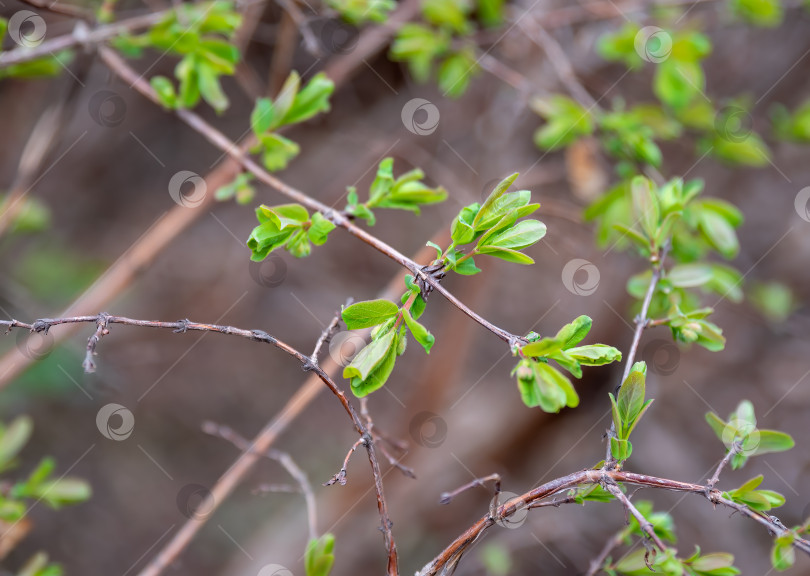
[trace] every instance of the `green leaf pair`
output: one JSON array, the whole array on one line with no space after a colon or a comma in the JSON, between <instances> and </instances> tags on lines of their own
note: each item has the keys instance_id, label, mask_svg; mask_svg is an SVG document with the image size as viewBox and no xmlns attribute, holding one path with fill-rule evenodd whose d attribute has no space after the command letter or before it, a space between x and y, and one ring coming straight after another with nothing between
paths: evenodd
<instances>
[{"instance_id":1,"label":"green leaf pair","mask_svg":"<svg viewBox=\"0 0 810 576\"><path fill-rule=\"evenodd\" d=\"M305 554L305 570L306 576L327 576L331 571L335 559L334 550L335 538L333 534L329 533L318 538L310 540L307 546Z\"/></svg>"},{"instance_id":2,"label":"green leaf pair","mask_svg":"<svg viewBox=\"0 0 810 576\"><path fill-rule=\"evenodd\" d=\"M718 437L728 448L737 447L736 452L731 459L731 465L733 469L741 468L747 461L751 457L767 453L786 451L794 446L795 442L791 436L782 432L771 430L758 429L753 404L747 400L743 400L731 414L726 422L713 412L708 412L705 417L707 422Z\"/></svg>"},{"instance_id":3,"label":"green leaf pair","mask_svg":"<svg viewBox=\"0 0 810 576\"><path fill-rule=\"evenodd\" d=\"M253 174L249 172L242 172L231 182L217 189L215 193L215 199L218 201L226 201L234 198L238 204L244 205L250 203L253 199L255 195L255 190L251 183L254 178Z\"/></svg>"},{"instance_id":4,"label":"green leaf pair","mask_svg":"<svg viewBox=\"0 0 810 576\"><path fill-rule=\"evenodd\" d=\"M395 179L393 173L393 158L384 158L380 163L376 176L370 187L368 201L361 204L355 187L348 187L347 205L345 211L352 216L363 219L372 227L376 222L372 208L386 208L407 210L419 214L421 206L442 202L448 197L445 189L441 187L431 188L423 182L425 175L419 168L408 171Z\"/></svg>"},{"instance_id":5,"label":"green leaf pair","mask_svg":"<svg viewBox=\"0 0 810 576\"><path fill-rule=\"evenodd\" d=\"M251 261L262 261L274 250L283 246L295 257L307 257L311 251L312 244L322 245L326 242L328 235L335 227L333 223L322 216L319 212L315 212L311 217L306 209L298 204L287 204L271 207L262 205L255 209L259 225L254 228L247 242L247 246L251 251Z\"/></svg>"},{"instance_id":6,"label":"green leaf pair","mask_svg":"<svg viewBox=\"0 0 810 576\"><path fill-rule=\"evenodd\" d=\"M376 327L371 332L372 341L360 351L343 371L343 377L350 379L352 392L358 397L363 397L383 386L392 372L396 358L404 353L406 346L406 327L429 354L435 340L434 336L416 319L424 308L424 304L417 310L414 305L422 297L411 290L405 294L409 297L403 306L399 307L393 302L383 299L359 302L344 308L341 316L348 330Z\"/></svg>"},{"instance_id":7,"label":"green leaf pair","mask_svg":"<svg viewBox=\"0 0 810 576\"><path fill-rule=\"evenodd\" d=\"M774 508L784 505L786 499L782 495L774 491L768 490L759 490L755 489L762 483L764 477L760 475L749 480L737 489L732 490L723 493L723 496L733 501L746 506L759 512L765 512Z\"/></svg>"},{"instance_id":8,"label":"green leaf pair","mask_svg":"<svg viewBox=\"0 0 810 576\"><path fill-rule=\"evenodd\" d=\"M80 503L90 498L92 491L88 483L83 480L64 476L57 479L51 478L56 466L55 461L49 457L45 457L29 476L27 480L14 484L9 491L9 496L14 499L20 499L25 498L43 501L53 508L59 508L65 505Z\"/></svg>"},{"instance_id":9,"label":"green leaf pair","mask_svg":"<svg viewBox=\"0 0 810 576\"><path fill-rule=\"evenodd\" d=\"M721 552L702 555L699 546L691 557L684 559L677 558L674 551L670 549L658 554L652 562L652 567L647 567L647 550L643 548L637 549L622 557L616 564L608 566L608 573L621 574L628 576L647 576L651 571L668 576L735 576L741 573L739 569L734 566L734 556L730 554Z\"/></svg>"},{"instance_id":10,"label":"green leaf pair","mask_svg":"<svg viewBox=\"0 0 810 576\"><path fill-rule=\"evenodd\" d=\"M632 452L632 444L629 440L630 435L651 404L654 400L645 400L646 390L646 364L642 362L636 362L621 387L617 398L610 392L609 396L611 401L613 424L615 429L615 437L610 437L611 453L613 458L620 462L629 458Z\"/></svg>"},{"instance_id":11,"label":"green leaf pair","mask_svg":"<svg viewBox=\"0 0 810 576\"><path fill-rule=\"evenodd\" d=\"M524 403L530 407L538 406L546 412L558 412L564 407L577 407L579 398L570 380L561 372L549 364L549 360L553 360L578 379L582 376L582 366L599 366L621 360L621 353L615 348L602 344L576 346L590 331L592 324L591 317L581 316L563 327L553 338L540 338L530 334L530 342L520 349L520 353L523 358L511 373L517 377L518 386Z\"/></svg>"},{"instance_id":12,"label":"green leaf pair","mask_svg":"<svg viewBox=\"0 0 810 576\"><path fill-rule=\"evenodd\" d=\"M264 166L270 171L277 171L285 168L292 159L297 156L300 150L298 144L276 132L281 127L306 121L319 113L330 111L329 97L334 90L334 83L323 73L318 73L302 89L301 78L294 70L288 77L274 101L264 97L257 100L250 118L251 129L258 141L251 151L255 153L261 153Z\"/></svg>"}]
</instances>

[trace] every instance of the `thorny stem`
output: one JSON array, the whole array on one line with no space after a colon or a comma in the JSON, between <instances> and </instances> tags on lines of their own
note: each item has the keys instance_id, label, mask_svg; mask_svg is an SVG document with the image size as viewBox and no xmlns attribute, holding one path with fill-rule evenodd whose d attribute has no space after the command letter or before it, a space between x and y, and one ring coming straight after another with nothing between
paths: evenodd
<instances>
[{"instance_id":1,"label":"thorny stem","mask_svg":"<svg viewBox=\"0 0 810 576\"><path fill-rule=\"evenodd\" d=\"M186 319L174 322L151 321L134 319L121 316L104 315L107 324L121 324L135 326L170 329L177 333L184 333L190 331L216 332L222 334L239 336L254 341L269 343L297 359L305 370L313 372L330 390L337 397L349 416L365 447L372 469L378 505L378 510L382 523L382 530L388 557L388 576L398 576L398 564L396 547L391 529L392 525L389 516L383 489L382 476L373 441L359 416L341 388L332 379L313 359L284 342L261 330L249 330L228 326L193 322ZM0 320L0 326L25 328L31 331L47 333L53 326L77 323L98 322L100 315L80 316L52 319L41 319L29 324L15 320Z\"/></svg>"},{"instance_id":2,"label":"thorny stem","mask_svg":"<svg viewBox=\"0 0 810 576\"><path fill-rule=\"evenodd\" d=\"M659 549L662 552L667 551L667 546L661 540L655 532L654 527L632 503L629 499L616 484L608 480L603 483L605 489L611 493L619 500L629 513L633 515L639 523L642 532L646 533Z\"/></svg>"}]
</instances>

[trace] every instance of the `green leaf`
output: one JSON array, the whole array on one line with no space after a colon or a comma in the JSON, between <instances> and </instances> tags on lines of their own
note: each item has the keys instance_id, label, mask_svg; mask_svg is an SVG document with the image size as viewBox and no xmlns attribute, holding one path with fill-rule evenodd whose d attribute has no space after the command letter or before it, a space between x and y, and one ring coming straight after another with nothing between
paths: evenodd
<instances>
[{"instance_id":1,"label":"green leaf","mask_svg":"<svg viewBox=\"0 0 810 576\"><path fill-rule=\"evenodd\" d=\"M305 570L306 576L328 576L332 568L335 559L334 552L334 548L335 538L333 534L329 533L315 539L311 539L307 546L305 554Z\"/></svg>"},{"instance_id":2,"label":"green leaf","mask_svg":"<svg viewBox=\"0 0 810 576\"><path fill-rule=\"evenodd\" d=\"M366 380L373 371L378 368L383 361L390 352L395 350L394 343L397 332L392 330L374 340L357 354L349 365L344 368L343 375L344 378L357 378L361 380Z\"/></svg>"},{"instance_id":3,"label":"green leaf","mask_svg":"<svg viewBox=\"0 0 810 576\"><path fill-rule=\"evenodd\" d=\"M570 323L563 326L558 332L554 338L562 343L562 349L567 349L577 344L585 338L589 332L592 326L592 319L585 315L581 315Z\"/></svg>"},{"instance_id":4,"label":"green leaf","mask_svg":"<svg viewBox=\"0 0 810 576\"><path fill-rule=\"evenodd\" d=\"M701 97L705 89L705 76L699 63L680 60L670 58L657 66L652 89L661 101L674 109L684 109L695 97Z\"/></svg>"},{"instance_id":5,"label":"green leaf","mask_svg":"<svg viewBox=\"0 0 810 576\"><path fill-rule=\"evenodd\" d=\"M573 408L579 405L579 398L570 380L558 370L543 362L536 362L535 368L540 379L561 391L564 402L556 411L565 406Z\"/></svg>"},{"instance_id":6,"label":"green leaf","mask_svg":"<svg viewBox=\"0 0 810 576\"><path fill-rule=\"evenodd\" d=\"M294 69L289 75L282 86L274 102L275 112L280 119L279 126L283 124L292 108L300 87L300 76Z\"/></svg>"},{"instance_id":7,"label":"green leaf","mask_svg":"<svg viewBox=\"0 0 810 576\"><path fill-rule=\"evenodd\" d=\"M203 99L219 113L228 108L229 104L228 99L222 89L217 71L209 65L203 62L199 62L197 66L197 78L200 93Z\"/></svg>"},{"instance_id":8,"label":"green leaf","mask_svg":"<svg viewBox=\"0 0 810 576\"><path fill-rule=\"evenodd\" d=\"M58 508L62 506L80 503L89 499L92 495L92 490L89 484L83 480L74 478L65 477L55 480L43 482L37 485L35 489L31 491L30 497L35 498L40 498L53 508Z\"/></svg>"},{"instance_id":9,"label":"green leaf","mask_svg":"<svg viewBox=\"0 0 810 576\"><path fill-rule=\"evenodd\" d=\"M567 349L566 353L583 365L588 366L599 366L609 364L613 362L621 361L622 354L617 348L602 344L596 344Z\"/></svg>"},{"instance_id":10,"label":"green leaf","mask_svg":"<svg viewBox=\"0 0 810 576\"><path fill-rule=\"evenodd\" d=\"M779 452L789 450L795 446L795 440L789 435L782 432L770 430L759 430L759 443L753 453L749 454L750 456L759 455L767 453Z\"/></svg>"},{"instance_id":11,"label":"green leaf","mask_svg":"<svg viewBox=\"0 0 810 576\"><path fill-rule=\"evenodd\" d=\"M371 371L365 379L355 375L351 380L351 387L353 394L357 397L363 397L378 389L383 386L389 377L393 370L396 358L399 355L404 351L404 347L405 339L403 334L392 331L381 338L384 338L390 334L393 338L390 346L384 356L372 372Z\"/></svg>"},{"instance_id":12,"label":"green leaf","mask_svg":"<svg viewBox=\"0 0 810 576\"><path fill-rule=\"evenodd\" d=\"M780 0L730 0L729 5L732 12L740 18L754 25L764 27L776 27L782 22L783 16L783 9Z\"/></svg>"},{"instance_id":13,"label":"green leaf","mask_svg":"<svg viewBox=\"0 0 810 576\"><path fill-rule=\"evenodd\" d=\"M475 233L473 226L473 221L480 210L480 206L477 202L463 208L452 222L451 229L451 239L457 245L461 245L469 243L474 239Z\"/></svg>"},{"instance_id":14,"label":"green leaf","mask_svg":"<svg viewBox=\"0 0 810 576\"><path fill-rule=\"evenodd\" d=\"M632 445L628 440L612 437L610 438L611 452L613 458L619 461L623 461L629 458L632 452Z\"/></svg>"},{"instance_id":15,"label":"green leaf","mask_svg":"<svg viewBox=\"0 0 810 576\"><path fill-rule=\"evenodd\" d=\"M438 81L439 87L445 95L451 98L458 98L466 92L473 74L477 72L478 68L474 50L466 49L451 54L443 61L438 70Z\"/></svg>"},{"instance_id":16,"label":"green leaf","mask_svg":"<svg viewBox=\"0 0 810 576\"><path fill-rule=\"evenodd\" d=\"M327 241L327 237L330 232L335 229L336 225L322 216L320 212L315 212L312 217L310 226L307 232L308 237L311 242L316 245L322 245Z\"/></svg>"},{"instance_id":17,"label":"green leaf","mask_svg":"<svg viewBox=\"0 0 810 576\"><path fill-rule=\"evenodd\" d=\"M690 264L682 264L674 266L667 274L667 278L671 282L673 286L685 288L701 286L711 281L714 275L711 265L700 263L692 263Z\"/></svg>"},{"instance_id":18,"label":"green leaf","mask_svg":"<svg viewBox=\"0 0 810 576\"><path fill-rule=\"evenodd\" d=\"M467 20L467 15L471 8L469 3L465 0L425 0L422 4L422 14L426 21L438 27L446 28L462 35L470 30L470 24Z\"/></svg>"},{"instance_id":19,"label":"green leaf","mask_svg":"<svg viewBox=\"0 0 810 576\"><path fill-rule=\"evenodd\" d=\"M483 254L487 254L510 262L527 265L534 264L535 261L530 257L520 252L514 250L503 248L498 249L490 247L482 247L478 251Z\"/></svg>"},{"instance_id":20,"label":"green leaf","mask_svg":"<svg viewBox=\"0 0 810 576\"><path fill-rule=\"evenodd\" d=\"M375 326L382 323L398 314L399 310L396 304L388 300L381 299L355 303L343 309L342 314L343 321L349 330L353 330Z\"/></svg>"},{"instance_id":21,"label":"green leaf","mask_svg":"<svg viewBox=\"0 0 810 576\"><path fill-rule=\"evenodd\" d=\"M172 109L176 107L177 101L177 96L175 92L174 86L170 80L163 76L155 76L150 79L150 84L157 96L162 106L168 109Z\"/></svg>"},{"instance_id":22,"label":"green leaf","mask_svg":"<svg viewBox=\"0 0 810 576\"><path fill-rule=\"evenodd\" d=\"M29 440L33 429L33 422L29 416L19 416L0 432L0 470L7 470L11 465L16 457Z\"/></svg>"},{"instance_id":23,"label":"green leaf","mask_svg":"<svg viewBox=\"0 0 810 576\"><path fill-rule=\"evenodd\" d=\"M660 211L657 199L653 191L652 184L648 179L642 176L637 176L631 182L631 189L635 213L639 220L641 221L642 227L646 234L647 238L655 238L658 229L660 218Z\"/></svg>"},{"instance_id":24,"label":"green leaf","mask_svg":"<svg viewBox=\"0 0 810 576\"><path fill-rule=\"evenodd\" d=\"M421 324L411 316L409 310L403 308L403 317L409 329L415 338L424 348L427 354L429 353L435 341L435 337Z\"/></svg>"},{"instance_id":25,"label":"green leaf","mask_svg":"<svg viewBox=\"0 0 810 576\"><path fill-rule=\"evenodd\" d=\"M274 124L275 116L273 102L268 98L258 98L251 114L250 123L252 131L257 137L268 131Z\"/></svg>"},{"instance_id":26,"label":"green leaf","mask_svg":"<svg viewBox=\"0 0 810 576\"><path fill-rule=\"evenodd\" d=\"M705 419L720 440L724 440L723 435L726 425L728 424L713 412L707 412L705 415Z\"/></svg>"},{"instance_id":27,"label":"green leaf","mask_svg":"<svg viewBox=\"0 0 810 576\"><path fill-rule=\"evenodd\" d=\"M471 225L473 229L478 230L482 219L489 216L492 211L495 204L507 191L518 177L520 173L514 173L501 181L492 191L475 215Z\"/></svg>"},{"instance_id":28,"label":"green leaf","mask_svg":"<svg viewBox=\"0 0 810 576\"><path fill-rule=\"evenodd\" d=\"M545 357L563 348L563 342L555 338L543 338L543 339L524 345L521 350L523 354L528 357Z\"/></svg>"},{"instance_id":29,"label":"green leaf","mask_svg":"<svg viewBox=\"0 0 810 576\"><path fill-rule=\"evenodd\" d=\"M635 423L639 417L644 406L645 394L645 387L646 365L644 362L636 362L633 366L627 378L622 385L618 395L617 402L619 413L624 426L623 430L617 430L621 438L626 439Z\"/></svg>"},{"instance_id":30,"label":"green leaf","mask_svg":"<svg viewBox=\"0 0 810 576\"><path fill-rule=\"evenodd\" d=\"M793 543L795 539L795 533L789 532L775 538L773 547L771 551L771 561L772 565L776 570L781 571L789 569L795 562L795 551L793 547Z\"/></svg>"},{"instance_id":31,"label":"green leaf","mask_svg":"<svg viewBox=\"0 0 810 576\"><path fill-rule=\"evenodd\" d=\"M262 158L264 166L270 171L276 171L286 168L287 164L299 153L300 149L298 144L276 133L268 133L260 136L259 138L263 151Z\"/></svg>"},{"instance_id":32,"label":"green leaf","mask_svg":"<svg viewBox=\"0 0 810 576\"><path fill-rule=\"evenodd\" d=\"M307 120L320 113L324 113L330 110L329 98L333 92L335 87L333 81L327 77L325 73L321 72L313 77L301 91L297 93L291 106L283 117L282 124L285 125L299 123Z\"/></svg>"},{"instance_id":33,"label":"green leaf","mask_svg":"<svg viewBox=\"0 0 810 576\"><path fill-rule=\"evenodd\" d=\"M546 233L546 225L539 221L535 220L525 220L520 222L516 225L505 230L486 239L486 246L496 248L505 248L515 250L522 250L534 244L544 237Z\"/></svg>"},{"instance_id":34,"label":"green leaf","mask_svg":"<svg viewBox=\"0 0 810 576\"><path fill-rule=\"evenodd\" d=\"M462 275L474 275L482 271L476 266L472 257L465 260L458 265L454 266L452 269L456 272Z\"/></svg>"}]
</instances>

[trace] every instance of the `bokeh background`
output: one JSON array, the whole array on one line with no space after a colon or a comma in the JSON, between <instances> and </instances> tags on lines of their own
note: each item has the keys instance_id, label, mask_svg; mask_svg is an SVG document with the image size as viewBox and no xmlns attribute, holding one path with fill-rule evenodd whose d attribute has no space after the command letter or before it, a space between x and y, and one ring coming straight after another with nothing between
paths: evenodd
<instances>
[{"instance_id":1,"label":"bokeh background","mask_svg":"<svg viewBox=\"0 0 810 576\"><path fill-rule=\"evenodd\" d=\"M38 121L59 101L69 107L63 123L53 123L55 143L28 194L51 214L47 226L35 232L7 231L0 239L0 309L4 317L26 321L58 315L116 263L131 257L145 233L180 211L198 211L191 222L102 305L84 300L82 310L161 320L191 319L266 330L307 352L344 301L373 298L403 271L387 258L338 230L306 260L282 255L252 266L244 242L256 221L251 207L228 202L179 209L167 190L171 177L182 169L205 175L222 159L220 153L172 115L143 99L87 52L57 78L0 81L0 189L14 185L22 149ZM226 425L249 439L274 417L307 378L295 361L271 347L230 337L113 326L99 346L98 372L84 375L81 363L92 325L83 325L60 345L9 334L0 340L0 417L33 416L36 430L15 474L27 473L45 453L57 458L58 469L89 480L95 493L89 502L56 512L40 504L29 510L34 529L3 561L11 570L40 549L72 574L134 575L184 522L194 505L192 486L210 487L240 454L231 444L202 432L206 420ZM397 174L415 165L450 192L447 202L414 215L380 210L373 232L405 254L417 254L428 239L447 238L450 221L461 206L480 199L506 174L519 170L518 186L532 190L549 235L528 252L538 263L530 268L487 259L477 277L447 277L446 287L487 319L515 333L551 333L581 313L595 319L589 340L628 349L633 314L624 283L645 264L628 253L595 248L592 226L579 220L589 198L572 183L572 169L610 180L612 172L598 155L583 167L564 153L543 154L532 145L532 133L541 123L518 91L489 74L480 74L460 101L447 100L433 84L418 85L381 50L358 60L357 32L318 17L313 28L326 53L316 61L295 36L291 66L309 76L328 65L349 65L352 73L334 95L332 111L290 132L303 152L280 177L318 199L341 208L346 185L367 189L380 158L393 155ZM737 265L749 286L776 280L791 288L797 305L786 320L770 318L750 303L718 302L716 319L729 340L723 353L674 346L665 327L646 331L639 352L649 365L648 388L656 404L635 435L631 470L689 481L706 481L724 452L702 417L710 408L725 417L743 397L753 401L763 427L785 430L798 440L792 451L755 458L743 470L725 472L719 487L731 488L760 473L789 501L777 514L790 526L810 515L808 416L810 405L810 309L810 223L795 210L794 198L810 181L807 147L770 141L774 164L757 169L724 166L681 143L664 147L666 174L705 178L708 194L733 201L745 214ZM607 392L618 382L622 365L588 369L576 385L583 403L553 416L523 406L510 372L514 361L501 341L434 294L423 319L438 341L429 357L412 345L385 387L368 402L377 427L410 445L403 462L416 471L415 481L384 465L386 487L404 575L416 571L487 510L491 491L479 487L440 507L440 493L497 471L507 491L521 493L542 482L594 464L605 454L602 436L609 423ZM291 454L315 485L320 530L337 534L336 575L383 573L385 558L368 464L361 454L350 461L347 486L321 487L339 468L356 435L334 396L322 392L283 433L274 447ZM298 494L255 493L262 484L291 484L278 462L262 461L218 510L166 574L254 575L271 563L303 575L302 554L307 538L303 500ZM755 128L768 134L768 108L776 101L793 108L810 94L810 17L793 7L779 29L755 29L735 21L712 2L697 2L685 24L705 29L716 47L706 62L709 95L718 101L741 93L764 98L751 110ZM463 559L457 574L487 574L481 557L496 546L512 555L512 574L579 574L625 520L618 505L590 503L531 512L519 529L495 528ZM646 3L595 2L579 5L541 1L517 7L541 16L580 9L582 20L552 27L587 90L599 99L649 100L650 69L629 75L595 56L594 41L628 19L651 21ZM640 493L676 518L679 550L729 551L746 574L769 574L770 537L758 526L696 498L666 493ZM255 32L245 51L244 83L265 92L278 68L272 65L282 26L280 6L269 1L254 12ZM493 44L493 52L538 90L563 91L545 54L516 29ZM246 131L252 100L235 80L225 82L232 106L219 117L203 105L200 114L235 140ZM113 402L127 407L135 417L134 433L120 443L101 436L95 422L100 407ZM429 100L441 114L436 131L416 136L401 121L402 106L416 97ZM586 295L576 293L584 271L566 286L562 269L574 258L588 260L599 272L598 288ZM175 60L153 54L133 63L138 69L170 75ZM44 13L50 38L71 31L71 19ZM139 14L160 3L121 2L121 15ZM280 194L258 185L256 202L281 203ZM18 375L21 350L41 358ZM810 572L809 559L800 556L791 575ZM3 16L31 7L5 0ZM336 359L352 350L332 347Z\"/></svg>"}]
</instances>

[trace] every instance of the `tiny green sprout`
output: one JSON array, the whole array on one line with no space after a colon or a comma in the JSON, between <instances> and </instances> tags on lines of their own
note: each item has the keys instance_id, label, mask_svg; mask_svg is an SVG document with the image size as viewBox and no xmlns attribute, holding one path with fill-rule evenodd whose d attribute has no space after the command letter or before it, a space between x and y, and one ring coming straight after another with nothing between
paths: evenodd
<instances>
[{"instance_id":1,"label":"tiny green sprout","mask_svg":"<svg viewBox=\"0 0 810 576\"><path fill-rule=\"evenodd\" d=\"M393 171L394 158L385 158L380 162L376 176L370 187L368 201L360 203L356 188L352 187L348 189L346 213L353 217L364 219L371 227L377 222L372 209L379 208L399 209L413 212L418 215L422 206L443 202L447 197L447 192L441 187L432 188L423 182L425 176L423 171L417 168L409 171L394 179Z\"/></svg>"},{"instance_id":2,"label":"tiny green sprout","mask_svg":"<svg viewBox=\"0 0 810 576\"><path fill-rule=\"evenodd\" d=\"M755 489L762 483L764 477L760 475L749 480L738 488L723 493L723 496L733 501L746 506L753 510L760 512L765 512L774 508L784 505L786 499L780 494L770 490L759 490Z\"/></svg>"},{"instance_id":3,"label":"tiny green sprout","mask_svg":"<svg viewBox=\"0 0 810 576\"><path fill-rule=\"evenodd\" d=\"M306 576L328 576L331 571L335 559L334 552L335 537L330 532L318 538L310 540L306 548L305 557L305 568Z\"/></svg>"},{"instance_id":4,"label":"tiny green sprout","mask_svg":"<svg viewBox=\"0 0 810 576\"><path fill-rule=\"evenodd\" d=\"M611 403L613 423L615 430L615 437L610 437L611 453L616 460L620 462L629 458L632 452L632 444L629 440L630 435L648 408L654 400L645 400L646 390L645 382L646 376L646 364L642 361L634 364L628 376L623 383L616 398L613 394L609 393Z\"/></svg>"}]
</instances>

